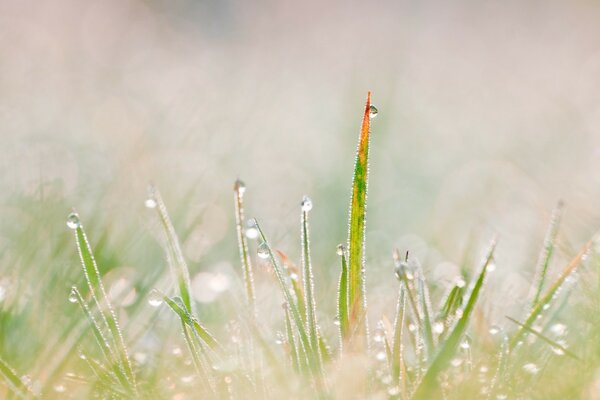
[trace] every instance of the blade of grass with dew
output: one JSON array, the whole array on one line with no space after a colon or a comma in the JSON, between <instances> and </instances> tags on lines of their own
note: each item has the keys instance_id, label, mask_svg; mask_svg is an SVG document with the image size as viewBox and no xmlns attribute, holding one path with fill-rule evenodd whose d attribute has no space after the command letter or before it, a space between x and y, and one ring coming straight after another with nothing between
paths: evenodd
<instances>
[{"instance_id":1,"label":"blade of grass with dew","mask_svg":"<svg viewBox=\"0 0 600 400\"><path fill-rule=\"evenodd\" d=\"M34 395L29 388L9 365L0 357L0 375L2 375L9 389L14 395L24 399L31 398L36 398L37 400L38 396Z\"/></svg>"},{"instance_id":2,"label":"blade of grass with dew","mask_svg":"<svg viewBox=\"0 0 600 400\"><path fill-rule=\"evenodd\" d=\"M166 242L167 257L179 289L179 294L183 301L183 303L190 313L194 312L190 286L190 275L181 247L180 243L159 190L153 186L149 186L149 198L146 203L157 210L158 215L165 234Z\"/></svg>"},{"instance_id":3,"label":"blade of grass with dew","mask_svg":"<svg viewBox=\"0 0 600 400\"><path fill-rule=\"evenodd\" d=\"M163 294L163 300L184 322L188 326L195 331L203 343L213 350L222 348L221 347L213 335L209 333L207 329L201 325L199 321L194 317L185 309L183 304L179 304L177 300Z\"/></svg>"},{"instance_id":4,"label":"blade of grass with dew","mask_svg":"<svg viewBox=\"0 0 600 400\"><path fill-rule=\"evenodd\" d=\"M236 180L234 187L234 201L235 207L236 229L239 251L243 270L246 293L247 300L252 312L256 315L255 302L255 293L252 262L249 255L247 239L244 230L244 210L243 199L246 188L244 183L240 180Z\"/></svg>"},{"instance_id":5,"label":"blade of grass with dew","mask_svg":"<svg viewBox=\"0 0 600 400\"><path fill-rule=\"evenodd\" d=\"M312 269L310 253L309 228L308 223L308 214L312 207L312 202L309 198L305 196L302 201L301 208L301 252L303 288L304 289L306 313L305 315L307 328L311 350L315 357L318 364L318 369L322 370L322 358L316 319L316 303L314 295L314 277Z\"/></svg>"},{"instance_id":6,"label":"blade of grass with dew","mask_svg":"<svg viewBox=\"0 0 600 400\"><path fill-rule=\"evenodd\" d=\"M536 269L535 290L531 305L531 309L533 309L537 303L543 290L544 285L548 270L549 265L554 251L556 239L559 229L560 222L562 214L563 203L559 202L553 211L550 223L544 239L543 247L538 260Z\"/></svg>"},{"instance_id":7,"label":"blade of grass with dew","mask_svg":"<svg viewBox=\"0 0 600 400\"><path fill-rule=\"evenodd\" d=\"M589 250L593 242L593 239L586 242L577 255L573 258L561 273L556 280L547 290L530 312L528 316L522 324L529 328L538 317L550 304L558 291L562 286L568 276L578 267L582 260ZM509 344L509 350L512 351L525 332L525 330L522 326L512 337Z\"/></svg>"},{"instance_id":8,"label":"blade of grass with dew","mask_svg":"<svg viewBox=\"0 0 600 400\"><path fill-rule=\"evenodd\" d=\"M281 268L270 245L259 224L256 220L256 226L262 243L266 246L267 252L277 279L284 296L284 299L288 304L292 320L296 326L299 335L300 343L309 356L309 366L318 386L317 390L318 396L323 396L325 392L323 371L319 368L319 364L316 359L316 355L312 352L309 338L302 317L286 282Z\"/></svg>"},{"instance_id":9,"label":"blade of grass with dew","mask_svg":"<svg viewBox=\"0 0 600 400\"><path fill-rule=\"evenodd\" d=\"M300 315L306 315L306 303L305 299L303 285L304 287L303 281L299 274L298 268L294 265L286 254L279 250L274 250L278 255L282 261L284 266L289 272L289 276L291 283L292 288L297 301L297 305Z\"/></svg>"},{"instance_id":10,"label":"blade of grass with dew","mask_svg":"<svg viewBox=\"0 0 600 400\"><path fill-rule=\"evenodd\" d=\"M111 371L116 377L120 383L125 389L129 388L130 384L125 371L119 361L118 356L115 356L115 352L110 346L109 342L102 332L102 330L82 296L77 287L73 286L71 290L70 299L75 299L75 301L80 307L84 313L90 325L95 339L98 344L103 355L110 366L116 365L116 368L112 368Z\"/></svg>"},{"instance_id":11,"label":"blade of grass with dew","mask_svg":"<svg viewBox=\"0 0 600 400\"><path fill-rule=\"evenodd\" d=\"M392 377L394 384L398 385L401 384L401 367L403 354L402 349L403 331L404 327L405 307L406 300L405 299L405 289L400 285L399 293L394 324L394 334L392 346L391 365Z\"/></svg>"},{"instance_id":12,"label":"blade of grass with dew","mask_svg":"<svg viewBox=\"0 0 600 400\"><path fill-rule=\"evenodd\" d=\"M418 294L419 303L422 316L422 326L428 357L432 356L434 352L434 345L433 332L430 314L431 314L430 307L431 309L428 290L422 270L419 265L418 274L416 278L417 296Z\"/></svg>"},{"instance_id":13,"label":"blade of grass with dew","mask_svg":"<svg viewBox=\"0 0 600 400\"><path fill-rule=\"evenodd\" d=\"M103 284L91 247L77 213L73 213L69 216L70 226L74 228L77 247L86 280L92 297L97 307L103 323L107 326L110 333L118 355L120 363L127 377L134 392L137 392L135 376L133 372L127 349L114 309L111 304Z\"/></svg>"},{"instance_id":14,"label":"blade of grass with dew","mask_svg":"<svg viewBox=\"0 0 600 400\"><path fill-rule=\"evenodd\" d=\"M299 362L298 349L295 336L293 331L289 313L288 306L284 304L285 320L285 324L286 334L290 356L290 362L294 370L298 372L301 370L301 366Z\"/></svg>"},{"instance_id":15,"label":"blade of grass with dew","mask_svg":"<svg viewBox=\"0 0 600 400\"><path fill-rule=\"evenodd\" d=\"M349 286L348 303L350 308L349 319L350 331L354 331L359 335L364 336L367 341L367 328L365 288L365 256L366 234L366 207L368 183L370 129L371 109L371 93L368 92L363 118L355 163L353 179L349 221L348 244L349 260ZM362 327L355 326L361 321Z\"/></svg>"},{"instance_id":16,"label":"blade of grass with dew","mask_svg":"<svg viewBox=\"0 0 600 400\"><path fill-rule=\"evenodd\" d=\"M484 261L483 265L470 293L461 317L457 321L447 339L441 344L430 365L418 386L412 398L414 400L435 398L435 395L439 389L437 382L437 378L440 372L444 370L455 353L469 323L485 279L488 267L493 257L496 246L496 240L494 239L491 244Z\"/></svg>"},{"instance_id":17,"label":"blade of grass with dew","mask_svg":"<svg viewBox=\"0 0 600 400\"><path fill-rule=\"evenodd\" d=\"M508 316L504 316L509 320L522 328L536 336L549 345L555 350L558 350L557 354L564 354L569 356L575 359L579 360L579 357L558 343L547 337L540 332Z\"/></svg>"},{"instance_id":18,"label":"blade of grass with dew","mask_svg":"<svg viewBox=\"0 0 600 400\"><path fill-rule=\"evenodd\" d=\"M338 287L337 316L337 321L339 325L340 339L340 349L343 343L348 337L349 331L348 298L348 270L346 254L346 249L341 243L337 249L337 253L340 257L341 263L341 269Z\"/></svg>"}]
</instances>

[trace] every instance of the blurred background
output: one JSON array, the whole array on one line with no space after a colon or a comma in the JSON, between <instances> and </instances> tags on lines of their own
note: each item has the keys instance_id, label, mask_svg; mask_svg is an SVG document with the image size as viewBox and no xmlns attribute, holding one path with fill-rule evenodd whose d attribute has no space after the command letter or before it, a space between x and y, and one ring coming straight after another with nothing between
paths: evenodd
<instances>
[{"instance_id":1,"label":"blurred background","mask_svg":"<svg viewBox=\"0 0 600 400\"><path fill-rule=\"evenodd\" d=\"M201 302L219 310L219 296L240 286L233 213L233 183L238 177L246 182L246 213L260 220L275 245L299 263L300 201L304 193L312 197L311 228L315 272L320 288L334 288L339 270L335 247L346 239L346 225L355 148L367 90L371 90L379 113L372 126L367 259L369 286L376 289L370 296L374 310L383 307L395 293L392 277L392 249L410 250L440 287L455 278L469 253L476 261L494 233L499 239L496 274L489 284L499 297L486 299L488 308L500 316L526 296L552 209L561 198L566 203L557 256L552 268L557 271L600 226L600 4L594 1L422 2L398 1L357 2L199 1L94 1L0 1L0 309L0 351L20 368L36 370L24 353L39 356L48 346L41 334L61 320L74 321L66 300L71 284L83 282L70 231L64 225L71 208L78 209L97 252L101 268L120 290L136 284L130 304L147 305L138 295L161 280L166 270L155 214L143 207L148 182L157 184L173 216L194 276ZM272 298L275 286L266 272L258 277L259 297L266 309L280 307ZM317 298L325 311L334 312L333 298ZM28 330L30 338L24 341L18 327ZM214 288L215 296L201 297Z\"/></svg>"}]
</instances>

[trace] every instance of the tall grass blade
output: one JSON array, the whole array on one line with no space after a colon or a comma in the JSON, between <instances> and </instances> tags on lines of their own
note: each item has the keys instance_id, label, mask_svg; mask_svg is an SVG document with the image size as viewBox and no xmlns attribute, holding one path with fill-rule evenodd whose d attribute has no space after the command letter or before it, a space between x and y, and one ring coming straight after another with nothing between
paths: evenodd
<instances>
[{"instance_id":1,"label":"tall grass blade","mask_svg":"<svg viewBox=\"0 0 600 400\"><path fill-rule=\"evenodd\" d=\"M560 222L562 215L563 203L559 202L553 211L548 229L544 241L543 248L539 256L536 269L535 290L531 305L532 310L539 300L542 293L550 262L554 251L556 239L559 229Z\"/></svg>"},{"instance_id":2,"label":"tall grass blade","mask_svg":"<svg viewBox=\"0 0 600 400\"><path fill-rule=\"evenodd\" d=\"M403 380L401 367L403 363L403 344L402 346L405 312L406 297L404 288L400 286L394 324L394 334L391 353L391 368L393 383L396 385L405 384L401 381Z\"/></svg>"},{"instance_id":3,"label":"tall grass blade","mask_svg":"<svg viewBox=\"0 0 600 400\"><path fill-rule=\"evenodd\" d=\"M136 383L135 376L133 372L127 349L114 309L111 304L103 284L90 244L77 214L73 213L69 218L77 221L74 227L77 246L85 277L92 297L98 308L102 322L106 324L110 333L118 355L121 366L125 373L134 391L136 391Z\"/></svg>"},{"instance_id":4,"label":"tall grass blade","mask_svg":"<svg viewBox=\"0 0 600 400\"><path fill-rule=\"evenodd\" d=\"M308 219L308 213L312 207L312 201L306 197L302 200L301 221L301 237L302 271L302 276L304 287L306 314L306 325L312 352L316 358L316 362L319 364L318 368L322 370L322 360L316 317L316 303L314 295L314 278L311 264Z\"/></svg>"},{"instance_id":5,"label":"tall grass blade","mask_svg":"<svg viewBox=\"0 0 600 400\"><path fill-rule=\"evenodd\" d=\"M21 379L11 367L0 357L0 375L2 375L10 391L16 396L23 399L32 398L39 398L31 392L29 388Z\"/></svg>"},{"instance_id":6,"label":"tall grass blade","mask_svg":"<svg viewBox=\"0 0 600 400\"><path fill-rule=\"evenodd\" d=\"M346 250L344 246L340 244L337 249L338 256L340 254L341 265L341 269L338 287L337 316L337 323L339 324L340 340L340 348L348 337L349 332L348 285L348 270L346 254Z\"/></svg>"},{"instance_id":7,"label":"tall grass blade","mask_svg":"<svg viewBox=\"0 0 600 400\"><path fill-rule=\"evenodd\" d=\"M468 325L473 312L485 279L488 266L492 260L497 241L493 240L487 253L481 270L475 282L469 295L461 317L457 321L447 339L441 344L430 365L418 386L413 396L413 400L436 398L436 394L439 389L437 382L437 378L440 372L444 370L455 353Z\"/></svg>"},{"instance_id":8,"label":"tall grass blade","mask_svg":"<svg viewBox=\"0 0 600 400\"><path fill-rule=\"evenodd\" d=\"M360 336L364 336L367 340L367 330L365 282L365 256L366 234L366 208L368 181L368 168L370 133L371 93L369 92L367 97L355 163L353 179L350 211L348 239L349 265L349 295L348 293L350 311L349 323L351 331L355 331ZM361 328L357 326L361 322Z\"/></svg>"},{"instance_id":9,"label":"tall grass blade","mask_svg":"<svg viewBox=\"0 0 600 400\"><path fill-rule=\"evenodd\" d=\"M284 300L288 305L293 322L296 326L298 332L300 344L304 349L308 355L309 362L309 366L317 384L318 394L322 397L325 391L323 373L317 360L316 354L312 350L308 333L304 324L303 318L299 311L298 307L285 279L282 269L277 259L258 222L256 222L256 227L263 244L266 246L267 252L277 279L284 296Z\"/></svg>"},{"instance_id":10,"label":"tall grass blade","mask_svg":"<svg viewBox=\"0 0 600 400\"><path fill-rule=\"evenodd\" d=\"M190 276L188 267L182 252L180 243L159 190L153 186L149 186L149 201L157 211L159 218L165 234L167 257L177 284L179 290L179 294L186 308L192 313L194 312L190 286Z\"/></svg>"},{"instance_id":11,"label":"tall grass blade","mask_svg":"<svg viewBox=\"0 0 600 400\"><path fill-rule=\"evenodd\" d=\"M289 312L289 308L286 303L284 306L285 318L285 326L289 352L290 356L290 361L294 370L300 372L301 366L299 359L299 354L297 342L293 330Z\"/></svg>"},{"instance_id":12,"label":"tall grass blade","mask_svg":"<svg viewBox=\"0 0 600 400\"><path fill-rule=\"evenodd\" d=\"M243 270L247 301L253 313L256 314L255 303L255 293L252 262L251 258L249 254L248 245L244 229L244 210L243 199L246 188L243 182L239 180L237 180L234 185L234 201L235 207L236 229L239 251Z\"/></svg>"},{"instance_id":13,"label":"tall grass blade","mask_svg":"<svg viewBox=\"0 0 600 400\"><path fill-rule=\"evenodd\" d=\"M182 320L200 339L203 344L214 350L222 348L221 347L213 335L209 333L207 329L201 325L199 321L186 310L183 304L181 304L174 298L170 298L169 296L163 295L163 300Z\"/></svg>"},{"instance_id":14,"label":"tall grass blade","mask_svg":"<svg viewBox=\"0 0 600 400\"><path fill-rule=\"evenodd\" d=\"M434 354L434 344L432 324L430 314L431 316L431 306L429 298L429 294L424 275L420 267L419 269L416 280L417 291L422 318L421 324L428 357Z\"/></svg>"},{"instance_id":15,"label":"tall grass blade","mask_svg":"<svg viewBox=\"0 0 600 400\"><path fill-rule=\"evenodd\" d=\"M559 354L564 354L579 360L579 357L570 351L560 344L547 337L537 330L522 323L508 316L506 316L507 319L516 324L526 331L531 333L549 345Z\"/></svg>"},{"instance_id":16,"label":"tall grass blade","mask_svg":"<svg viewBox=\"0 0 600 400\"><path fill-rule=\"evenodd\" d=\"M509 344L509 349L512 351L516 345L521 339L523 335L526 331L524 327L530 327L542 312L550 306L557 293L564 283L567 278L579 265L584 257L588 252L593 242L593 238L584 245L579 252L569 263L561 273L556 280L547 290L532 309L520 328L512 337Z\"/></svg>"}]
</instances>

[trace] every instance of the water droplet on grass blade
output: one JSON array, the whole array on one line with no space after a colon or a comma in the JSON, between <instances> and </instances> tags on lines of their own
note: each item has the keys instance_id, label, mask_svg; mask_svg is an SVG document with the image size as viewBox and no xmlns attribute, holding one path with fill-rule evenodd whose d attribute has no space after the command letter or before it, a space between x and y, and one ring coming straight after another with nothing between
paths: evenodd
<instances>
[{"instance_id":1,"label":"water droplet on grass blade","mask_svg":"<svg viewBox=\"0 0 600 400\"><path fill-rule=\"evenodd\" d=\"M307 212L311 210L313 206L312 200L307 196L304 196L301 203L301 210Z\"/></svg>"},{"instance_id":2,"label":"water droplet on grass blade","mask_svg":"<svg viewBox=\"0 0 600 400\"><path fill-rule=\"evenodd\" d=\"M460 347L463 349L469 349L471 346L471 339L469 336L465 336L463 340L460 344Z\"/></svg>"},{"instance_id":3,"label":"water droplet on grass blade","mask_svg":"<svg viewBox=\"0 0 600 400\"><path fill-rule=\"evenodd\" d=\"M78 215L78 214L74 212L69 214L68 218L66 223L68 228L75 230L81 226L80 219Z\"/></svg>"},{"instance_id":4,"label":"water droplet on grass blade","mask_svg":"<svg viewBox=\"0 0 600 400\"><path fill-rule=\"evenodd\" d=\"M501 330L501 328L497 325L492 325L489 329L489 333L494 336L498 334Z\"/></svg>"},{"instance_id":5,"label":"water droplet on grass blade","mask_svg":"<svg viewBox=\"0 0 600 400\"><path fill-rule=\"evenodd\" d=\"M257 238L259 233L257 229L256 228L256 224L254 219L251 219L246 222L246 225L245 234L248 239L255 239Z\"/></svg>"},{"instance_id":6,"label":"water droplet on grass blade","mask_svg":"<svg viewBox=\"0 0 600 400\"><path fill-rule=\"evenodd\" d=\"M336 316L333 321L333 324L337 326L339 326L341 323L339 316Z\"/></svg>"},{"instance_id":7,"label":"water droplet on grass blade","mask_svg":"<svg viewBox=\"0 0 600 400\"><path fill-rule=\"evenodd\" d=\"M153 198L147 198L144 203L145 207L149 208L150 209L154 209L157 205L157 203L155 199Z\"/></svg>"},{"instance_id":8,"label":"water droplet on grass blade","mask_svg":"<svg viewBox=\"0 0 600 400\"><path fill-rule=\"evenodd\" d=\"M374 105L370 105L369 110L369 116L371 119L376 117L378 114L378 110Z\"/></svg>"},{"instance_id":9,"label":"water droplet on grass blade","mask_svg":"<svg viewBox=\"0 0 600 400\"><path fill-rule=\"evenodd\" d=\"M269 256L269 250L267 244L264 242L258 246L257 253L258 256L263 259L267 259Z\"/></svg>"},{"instance_id":10,"label":"water droplet on grass blade","mask_svg":"<svg viewBox=\"0 0 600 400\"><path fill-rule=\"evenodd\" d=\"M523 365L523 370L533 375L537 374L539 372L539 368L536 364L532 363L525 363L527 364Z\"/></svg>"},{"instance_id":11,"label":"water droplet on grass blade","mask_svg":"<svg viewBox=\"0 0 600 400\"><path fill-rule=\"evenodd\" d=\"M68 299L68 301L72 303L76 303L78 298L77 297L76 288L74 287L72 287Z\"/></svg>"},{"instance_id":12,"label":"water droplet on grass blade","mask_svg":"<svg viewBox=\"0 0 600 400\"><path fill-rule=\"evenodd\" d=\"M440 321L436 322L435 322L433 326L433 331L438 334L441 334L444 330L444 326L443 322L438 322Z\"/></svg>"},{"instance_id":13,"label":"water droplet on grass blade","mask_svg":"<svg viewBox=\"0 0 600 400\"><path fill-rule=\"evenodd\" d=\"M163 299L161 293L154 289L150 292L150 293L148 297L148 304L153 307L157 307L161 305L163 301Z\"/></svg>"},{"instance_id":14,"label":"water droplet on grass blade","mask_svg":"<svg viewBox=\"0 0 600 400\"><path fill-rule=\"evenodd\" d=\"M376 359L379 361L384 361L386 359L386 355L385 352L381 351L376 353Z\"/></svg>"},{"instance_id":15,"label":"water droplet on grass blade","mask_svg":"<svg viewBox=\"0 0 600 400\"><path fill-rule=\"evenodd\" d=\"M338 244L336 249L336 253L340 256L342 256L344 254L345 250L345 246L342 244Z\"/></svg>"}]
</instances>

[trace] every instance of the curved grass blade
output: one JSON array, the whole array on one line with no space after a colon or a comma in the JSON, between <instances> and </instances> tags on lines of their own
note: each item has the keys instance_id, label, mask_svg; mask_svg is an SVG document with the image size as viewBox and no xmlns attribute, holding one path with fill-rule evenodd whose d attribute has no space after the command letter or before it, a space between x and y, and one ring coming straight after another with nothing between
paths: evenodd
<instances>
[{"instance_id":1,"label":"curved grass blade","mask_svg":"<svg viewBox=\"0 0 600 400\"><path fill-rule=\"evenodd\" d=\"M253 313L256 314L255 303L255 293L252 262L249 254L247 241L244 229L244 214L243 197L246 189L244 183L238 179L234 185L234 198L236 221L236 229L240 256L243 269L247 301Z\"/></svg>"},{"instance_id":2,"label":"curved grass blade","mask_svg":"<svg viewBox=\"0 0 600 400\"><path fill-rule=\"evenodd\" d=\"M180 243L172 223L161 195L156 187L150 185L149 190L149 199L156 209L165 234L167 257L177 284L179 290L179 294L185 306L190 313L194 312L190 286L190 275L181 247Z\"/></svg>"},{"instance_id":3,"label":"curved grass blade","mask_svg":"<svg viewBox=\"0 0 600 400\"><path fill-rule=\"evenodd\" d=\"M529 332L533 334L549 345L553 348L561 353L569 356L575 359L579 360L579 357L558 343L550 339L544 335L540 332L512 318L508 316L504 316L509 320Z\"/></svg>"},{"instance_id":4,"label":"curved grass blade","mask_svg":"<svg viewBox=\"0 0 600 400\"><path fill-rule=\"evenodd\" d=\"M425 343L428 355L431 356L434 352L434 347L433 332L431 320L431 308L428 289L426 285L425 279L421 268L419 266L418 276L417 274L416 281L417 291L422 318L421 325L423 330Z\"/></svg>"},{"instance_id":5,"label":"curved grass blade","mask_svg":"<svg viewBox=\"0 0 600 400\"><path fill-rule=\"evenodd\" d=\"M394 325L394 334L391 352L391 369L393 382L397 385L401 384L402 376L401 366L403 362L402 342L403 338L403 331L405 315L405 292L404 287L400 286Z\"/></svg>"},{"instance_id":6,"label":"curved grass blade","mask_svg":"<svg viewBox=\"0 0 600 400\"><path fill-rule=\"evenodd\" d=\"M301 220L301 235L302 273L304 288L306 312L306 326L312 353L313 352L320 371L322 368L322 357L319 342L319 338L316 317L316 302L314 296L314 279L311 262L310 253L308 218L309 207L304 207L310 200L305 197L302 203Z\"/></svg>"},{"instance_id":7,"label":"curved grass blade","mask_svg":"<svg viewBox=\"0 0 600 400\"><path fill-rule=\"evenodd\" d=\"M349 305L350 309L349 318L350 331L355 331L357 335L364 336L367 341L367 330L365 283L365 272L366 218L366 208L368 181L368 167L370 132L371 93L368 92L362 123L354 170L350 210L348 239L349 265ZM360 321L361 327L356 326Z\"/></svg>"},{"instance_id":8,"label":"curved grass blade","mask_svg":"<svg viewBox=\"0 0 600 400\"><path fill-rule=\"evenodd\" d=\"M75 230L75 235L78 251L86 279L92 298L97 306L103 323L107 326L110 333L118 355L120 364L126 375L134 392L137 390L135 376L133 372L126 345L113 307L110 302L103 284L100 275L91 247L79 218L76 214L72 214L72 218L76 218L77 222Z\"/></svg>"},{"instance_id":9,"label":"curved grass blade","mask_svg":"<svg viewBox=\"0 0 600 400\"><path fill-rule=\"evenodd\" d=\"M585 244L580 251L569 263L561 273L554 283L550 286L543 296L541 297L524 322L522 327L517 331L511 339L509 345L509 349L512 351L525 332L525 327L530 327L545 308L549 307L556 294L567 278L579 265L584 257L588 252L593 242L593 238Z\"/></svg>"},{"instance_id":10,"label":"curved grass blade","mask_svg":"<svg viewBox=\"0 0 600 400\"><path fill-rule=\"evenodd\" d=\"M484 282L488 266L492 260L497 241L493 240L485 258L482 269L477 278L470 293L461 317L459 318L451 332L443 344L441 344L439 349L413 395L412 400L437 398L436 395L439 389L437 382L437 378L440 372L444 370L455 353L467 327L474 309Z\"/></svg>"},{"instance_id":11,"label":"curved grass blade","mask_svg":"<svg viewBox=\"0 0 600 400\"><path fill-rule=\"evenodd\" d=\"M339 325L340 339L340 349L343 343L348 337L349 331L348 298L348 269L346 255L346 250L344 246L340 244L338 247L338 254L340 255L341 263L341 269L338 287L337 317Z\"/></svg>"},{"instance_id":12,"label":"curved grass blade","mask_svg":"<svg viewBox=\"0 0 600 400\"><path fill-rule=\"evenodd\" d=\"M323 370L322 371L314 353L311 348L309 337L301 315L292 295L285 280L281 266L275 257L274 253L265 236L258 222L256 222L256 227L259 233L259 237L267 248L268 255L277 279L284 296L284 300L288 305L292 319L297 329L299 336L300 344L308 354L309 366L316 382L319 396L323 396L326 391L324 384Z\"/></svg>"},{"instance_id":13,"label":"curved grass blade","mask_svg":"<svg viewBox=\"0 0 600 400\"><path fill-rule=\"evenodd\" d=\"M554 251L556 239L558 233L560 222L562 215L563 203L559 202L554 210L552 214L551 219L544 241L543 248L539 256L536 269L536 286L531 306L532 310L538 302L543 289L549 265Z\"/></svg>"},{"instance_id":14,"label":"curved grass blade","mask_svg":"<svg viewBox=\"0 0 600 400\"><path fill-rule=\"evenodd\" d=\"M220 349L221 347L216 339L209 333L207 329L200 324L198 320L189 313L185 308L183 304L179 304L177 300L163 294L163 300L182 320L182 321L194 331L205 345L212 349Z\"/></svg>"},{"instance_id":15,"label":"curved grass blade","mask_svg":"<svg viewBox=\"0 0 600 400\"><path fill-rule=\"evenodd\" d=\"M31 392L29 388L21 379L11 367L0 357L0 375L2 375L9 389L14 395L24 399L31 398L39 398Z\"/></svg>"}]
</instances>

